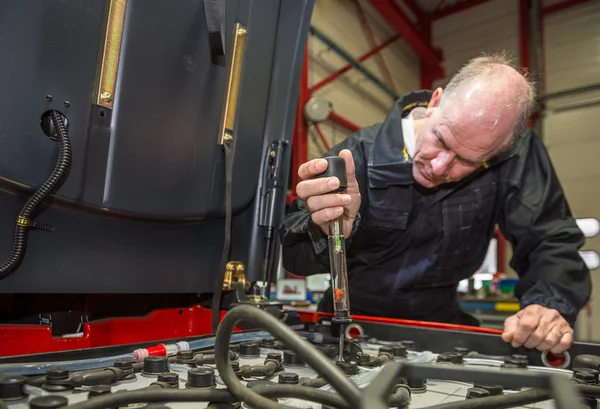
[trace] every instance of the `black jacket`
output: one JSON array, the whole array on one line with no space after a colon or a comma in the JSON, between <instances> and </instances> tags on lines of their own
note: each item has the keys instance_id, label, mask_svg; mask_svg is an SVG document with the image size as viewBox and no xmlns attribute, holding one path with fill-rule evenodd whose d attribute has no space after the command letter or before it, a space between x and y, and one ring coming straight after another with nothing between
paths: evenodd
<instances>
[{"instance_id":1,"label":"black jacket","mask_svg":"<svg viewBox=\"0 0 600 409\"><path fill-rule=\"evenodd\" d=\"M590 274L578 252L585 239L574 220L546 150L540 139L529 129L520 135L512 148L461 181L426 191L415 183L412 176L412 163L404 152L401 118L416 106L426 106L432 91L419 91L402 96L384 122L360 130L329 151L326 155L335 155L344 148L352 150L361 196L360 213L354 224L353 234L346 242L351 314L462 323L461 312L456 299L456 286L459 281L469 277L482 265L496 224L513 246L511 265L521 277L515 291L523 308L532 303L556 309L572 324L591 294ZM311 220L304 201L295 199L280 230L284 269L301 276L330 272L326 236Z\"/></svg>"}]
</instances>

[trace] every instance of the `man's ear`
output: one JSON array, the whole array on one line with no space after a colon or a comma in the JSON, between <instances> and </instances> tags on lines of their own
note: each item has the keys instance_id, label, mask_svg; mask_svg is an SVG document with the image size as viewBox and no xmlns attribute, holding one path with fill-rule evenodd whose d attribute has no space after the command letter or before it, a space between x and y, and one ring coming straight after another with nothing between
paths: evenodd
<instances>
[{"instance_id":1,"label":"man's ear","mask_svg":"<svg viewBox=\"0 0 600 409\"><path fill-rule=\"evenodd\" d=\"M430 117L432 114L435 108L439 107L444 92L441 87L438 87L433 93L433 94L429 102L426 113L426 117Z\"/></svg>"}]
</instances>

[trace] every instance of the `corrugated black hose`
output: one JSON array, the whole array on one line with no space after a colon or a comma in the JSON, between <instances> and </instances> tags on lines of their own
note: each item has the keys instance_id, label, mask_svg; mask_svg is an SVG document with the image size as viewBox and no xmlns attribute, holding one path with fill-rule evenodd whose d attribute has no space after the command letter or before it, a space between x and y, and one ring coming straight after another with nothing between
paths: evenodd
<instances>
[{"instance_id":1,"label":"corrugated black hose","mask_svg":"<svg viewBox=\"0 0 600 409\"><path fill-rule=\"evenodd\" d=\"M54 228L46 224L36 222L31 219L39 205L62 183L70 168L72 156L70 140L62 117L56 111L52 111L50 116L53 126L56 131L56 139L59 144L59 155L57 163L52 173L41 187L31 196L18 215L16 224L12 251L7 261L0 266L0 279L4 279L13 273L23 260L27 248L28 234L30 229L39 229L49 231L54 231Z\"/></svg>"}]
</instances>

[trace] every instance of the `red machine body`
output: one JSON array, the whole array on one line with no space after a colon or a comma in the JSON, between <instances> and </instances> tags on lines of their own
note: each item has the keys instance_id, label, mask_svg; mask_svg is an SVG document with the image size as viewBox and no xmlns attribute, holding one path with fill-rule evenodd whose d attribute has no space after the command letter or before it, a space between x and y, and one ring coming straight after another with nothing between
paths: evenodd
<instances>
[{"instance_id":1,"label":"red machine body","mask_svg":"<svg viewBox=\"0 0 600 409\"><path fill-rule=\"evenodd\" d=\"M207 335L211 334L211 309L199 306L193 306L188 308L174 308L157 310L143 317L119 318L106 319L85 323L81 333L58 337L53 337L51 325L0 325L0 357L55 352L157 341ZM353 316L354 323L365 322L447 330L492 334L500 334L501 331L491 329L438 323L363 316ZM304 323L314 323L323 318L331 317L331 314L298 310L299 315ZM221 312L222 319L226 312Z\"/></svg>"}]
</instances>

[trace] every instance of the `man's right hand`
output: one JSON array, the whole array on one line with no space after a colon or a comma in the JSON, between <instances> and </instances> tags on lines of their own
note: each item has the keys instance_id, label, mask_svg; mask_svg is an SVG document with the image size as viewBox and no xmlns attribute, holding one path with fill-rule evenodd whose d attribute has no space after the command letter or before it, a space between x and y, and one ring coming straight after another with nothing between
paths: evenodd
<instances>
[{"instance_id":1,"label":"man's right hand","mask_svg":"<svg viewBox=\"0 0 600 409\"><path fill-rule=\"evenodd\" d=\"M359 187L355 175L355 169L352 154L349 150L345 149L338 154L345 160L346 167L347 183L346 193L329 193L339 188L339 179L335 177L313 179L318 175L324 172L327 168L328 162L324 159L315 159L301 165L298 171L298 175L302 181L296 186L296 192L299 198L306 201L306 206L311 215L313 222L321 227L324 232L328 234L327 223L341 216L343 217L343 225L344 235L347 239L352 231L353 223L359 211L361 201Z\"/></svg>"}]
</instances>

